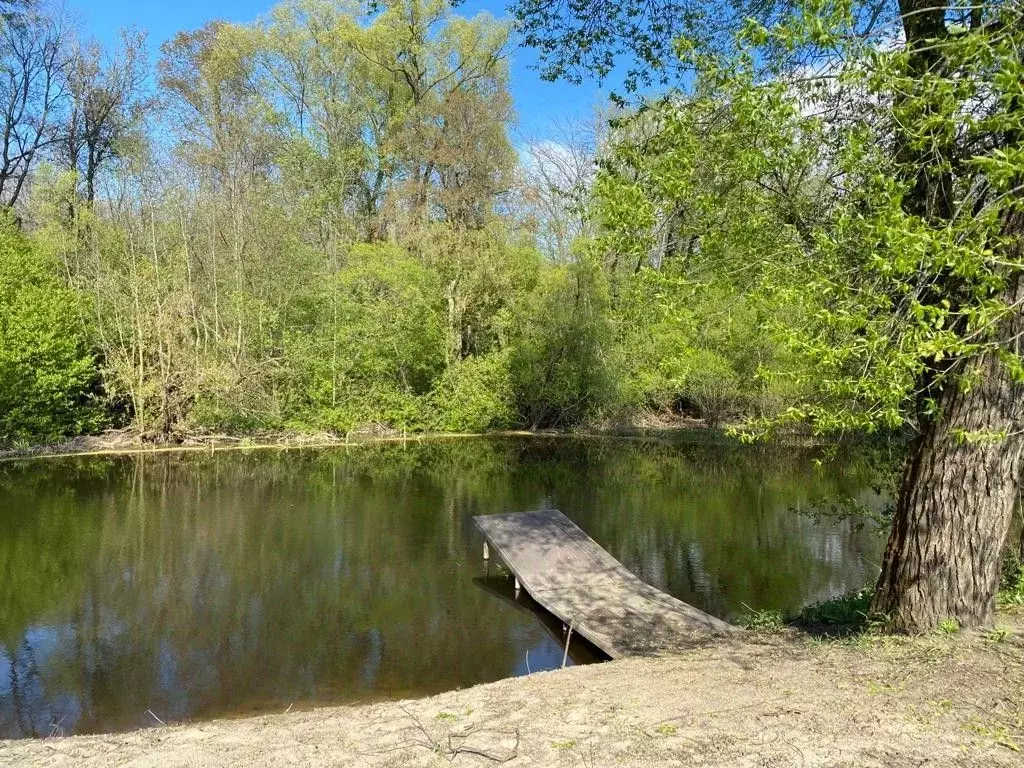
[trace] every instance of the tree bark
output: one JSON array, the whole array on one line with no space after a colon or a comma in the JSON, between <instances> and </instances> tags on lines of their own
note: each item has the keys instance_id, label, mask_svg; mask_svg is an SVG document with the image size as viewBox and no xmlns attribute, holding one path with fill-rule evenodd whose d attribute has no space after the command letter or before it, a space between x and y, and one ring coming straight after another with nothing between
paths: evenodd
<instances>
[{"instance_id":1,"label":"tree bark","mask_svg":"<svg viewBox=\"0 0 1024 768\"><path fill-rule=\"evenodd\" d=\"M918 435L905 468L893 525L871 610L888 616L896 629L927 630L950 618L964 627L984 625L991 620L999 584L1001 557L1011 524L1021 478L1024 420L1024 383L1013 380L1000 354L1021 354L1024 334L1024 275L1008 270L1007 285L1000 298L1011 310L986 339L990 343L984 352L958 362L962 367L954 372L939 361L927 361L921 390L939 404L938 414L920 413ZM903 203L906 211L939 225L954 218L954 181L951 167L940 160L956 157L956 146L938 135L930 135L927 149L905 136L896 150L907 168L913 169L913 187ZM899 0L909 59L908 72L914 79L946 72L945 52L935 41L948 38L946 8L926 0ZM1004 215L999 242L992 244L1007 265L1019 264L1024 253L1024 214L1010 205ZM941 293L954 278L942 274L935 282ZM1003 136L1006 144L1019 144L1019 136Z\"/></svg>"},{"instance_id":2,"label":"tree bark","mask_svg":"<svg viewBox=\"0 0 1024 768\"><path fill-rule=\"evenodd\" d=\"M985 626L992 618L999 584L1001 557L1012 520L1021 477L1024 421L1024 383L1013 380L994 347L977 359L978 377L966 391L950 381L940 398L940 414L924 423L906 466L893 525L871 610L889 617L894 629L928 630L951 618L962 627ZM1014 310L999 326L994 339L1001 350L1019 355L1024 351L1024 275L1013 276L1002 299ZM1008 255L1019 260L1024 250L1020 234L1024 229L1024 214L1009 215L1005 232L1017 233Z\"/></svg>"}]
</instances>

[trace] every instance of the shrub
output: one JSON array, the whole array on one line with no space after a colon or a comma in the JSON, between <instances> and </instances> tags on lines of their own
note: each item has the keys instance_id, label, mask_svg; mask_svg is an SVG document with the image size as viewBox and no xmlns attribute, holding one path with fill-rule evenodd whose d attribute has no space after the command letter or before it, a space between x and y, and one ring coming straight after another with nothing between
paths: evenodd
<instances>
[{"instance_id":1,"label":"shrub","mask_svg":"<svg viewBox=\"0 0 1024 768\"><path fill-rule=\"evenodd\" d=\"M358 245L353 248L345 267L325 280L313 310L285 340L289 391L286 415L289 425L346 432L365 425L380 424L399 429L417 429L423 426L423 405L438 376L443 372L446 352L441 293L433 274L401 248L391 245Z\"/></svg>"},{"instance_id":2,"label":"shrub","mask_svg":"<svg viewBox=\"0 0 1024 768\"><path fill-rule=\"evenodd\" d=\"M512 353L511 366L520 418L530 427L561 427L576 424L618 403L609 357L612 340L612 330L608 317L608 285L599 265L593 259L582 258L568 267L551 267L542 275L541 284L520 310Z\"/></svg>"},{"instance_id":3,"label":"shrub","mask_svg":"<svg viewBox=\"0 0 1024 768\"><path fill-rule=\"evenodd\" d=\"M62 281L55 266L26 239L9 220L0 220L0 442L19 440L48 440L95 430L101 424L103 413L97 397L99 382L95 356L89 344L83 317L85 308L81 297Z\"/></svg>"},{"instance_id":4,"label":"shrub","mask_svg":"<svg viewBox=\"0 0 1024 768\"><path fill-rule=\"evenodd\" d=\"M848 630L857 630L868 624L870 606L873 595L873 588L866 588L808 606L801 611L799 617L800 623L817 626L821 625L835 627Z\"/></svg>"},{"instance_id":5,"label":"shrub","mask_svg":"<svg viewBox=\"0 0 1024 768\"><path fill-rule=\"evenodd\" d=\"M1007 548L1003 561L1000 585L999 602L1006 605L1024 605L1024 563L1018 549L1012 546Z\"/></svg>"},{"instance_id":6,"label":"shrub","mask_svg":"<svg viewBox=\"0 0 1024 768\"><path fill-rule=\"evenodd\" d=\"M465 431L478 432L494 429L507 428L515 424L514 394L507 353L501 352L478 357L471 357L450 366L440 378L430 398L432 415L430 423L432 428L444 431Z\"/></svg>"},{"instance_id":7,"label":"shrub","mask_svg":"<svg viewBox=\"0 0 1024 768\"><path fill-rule=\"evenodd\" d=\"M751 610L740 619L740 624L745 628L752 631L766 633L780 632L784 629L785 625L783 614L779 611L766 609L767 610Z\"/></svg>"},{"instance_id":8,"label":"shrub","mask_svg":"<svg viewBox=\"0 0 1024 768\"><path fill-rule=\"evenodd\" d=\"M683 399L695 408L699 416L712 426L718 425L737 410L741 397L739 376L727 360L717 353L709 350L696 349L688 361L688 369L683 380L680 394Z\"/></svg>"}]
</instances>

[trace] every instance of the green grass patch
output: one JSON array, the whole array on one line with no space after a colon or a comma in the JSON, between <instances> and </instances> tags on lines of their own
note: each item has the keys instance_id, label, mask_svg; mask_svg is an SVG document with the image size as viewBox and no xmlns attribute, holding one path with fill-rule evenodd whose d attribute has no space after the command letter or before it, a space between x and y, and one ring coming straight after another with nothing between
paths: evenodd
<instances>
[{"instance_id":1,"label":"green grass patch","mask_svg":"<svg viewBox=\"0 0 1024 768\"><path fill-rule=\"evenodd\" d=\"M937 627L937 631L942 634L948 634L946 635L954 634L960 631L960 624L956 619L948 618L941 621Z\"/></svg>"},{"instance_id":2,"label":"green grass patch","mask_svg":"<svg viewBox=\"0 0 1024 768\"><path fill-rule=\"evenodd\" d=\"M748 612L740 618L739 623L745 628L752 631L761 632L776 632L780 631L784 628L786 623L783 615L780 611L774 610L754 610L747 607Z\"/></svg>"},{"instance_id":3,"label":"green grass patch","mask_svg":"<svg viewBox=\"0 0 1024 768\"><path fill-rule=\"evenodd\" d=\"M747 629L759 632L777 632L791 626L816 634L831 635L850 635L873 630L883 623L881 619L870 614L870 607L873 591L870 587L805 607L797 615L787 616L776 610L756 610L747 607L748 613L740 617L738 623Z\"/></svg>"},{"instance_id":4,"label":"green grass patch","mask_svg":"<svg viewBox=\"0 0 1024 768\"><path fill-rule=\"evenodd\" d=\"M868 626L870 605L873 595L873 589L865 588L860 590L812 605L803 609L797 619L797 623L807 625L822 625L843 628L855 631Z\"/></svg>"},{"instance_id":5,"label":"green grass patch","mask_svg":"<svg viewBox=\"0 0 1024 768\"><path fill-rule=\"evenodd\" d=\"M1008 567L1004 566L998 598L998 602L1002 605L1009 605L1024 606L1024 564L1014 563Z\"/></svg>"}]
</instances>

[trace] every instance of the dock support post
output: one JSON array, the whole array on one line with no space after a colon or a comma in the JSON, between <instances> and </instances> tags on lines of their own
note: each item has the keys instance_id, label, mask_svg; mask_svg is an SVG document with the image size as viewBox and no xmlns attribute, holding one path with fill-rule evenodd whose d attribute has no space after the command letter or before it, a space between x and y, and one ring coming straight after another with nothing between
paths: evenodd
<instances>
[{"instance_id":1,"label":"dock support post","mask_svg":"<svg viewBox=\"0 0 1024 768\"><path fill-rule=\"evenodd\" d=\"M484 561L489 560L490 556L489 551L489 546L486 539L483 544L483 557Z\"/></svg>"},{"instance_id":2,"label":"dock support post","mask_svg":"<svg viewBox=\"0 0 1024 768\"><path fill-rule=\"evenodd\" d=\"M521 586L519 581L517 577L514 577L514 586L515 592L517 596L521 589Z\"/></svg>"}]
</instances>

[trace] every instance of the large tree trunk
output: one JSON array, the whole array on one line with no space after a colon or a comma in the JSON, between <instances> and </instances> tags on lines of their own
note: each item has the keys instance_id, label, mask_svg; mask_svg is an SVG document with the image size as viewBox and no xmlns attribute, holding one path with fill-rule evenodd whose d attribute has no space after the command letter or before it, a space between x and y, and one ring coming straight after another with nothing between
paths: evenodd
<instances>
[{"instance_id":1,"label":"large tree trunk","mask_svg":"<svg viewBox=\"0 0 1024 768\"><path fill-rule=\"evenodd\" d=\"M1024 421L1024 384L1013 380L999 353L1021 354L1024 344L1024 275L1010 273L1001 299L1012 309L987 340L993 345L974 359L962 360L964 378L959 382L950 376L936 387L934 377L942 374L938 361L925 377L927 394L938 400L938 414L921 416L920 430L905 468L894 522L871 610L889 616L895 629L927 630L950 618L965 627L983 625L991 621L998 589L1002 551L1009 531L1021 477ZM954 217L954 178L949 166L939 161L956 155L950 140L932 134L923 151L912 133L901 141L898 150L907 166L914 169L914 187L903 203L906 210L938 225ZM948 36L945 5L926 0L899 0L909 58L908 73L915 78L946 71L943 48L935 42ZM1003 219L1002 242L993 245L1004 252L1003 263L1019 264L1024 253L1024 213L1009 208ZM1019 136L1004 136L1006 145L1018 145Z\"/></svg>"},{"instance_id":2,"label":"large tree trunk","mask_svg":"<svg viewBox=\"0 0 1024 768\"><path fill-rule=\"evenodd\" d=\"M1014 381L993 349L978 359L979 375L965 391L952 382L941 396L939 415L923 424L905 469L893 527L871 610L889 616L896 629L927 630L950 618L964 627L984 625L991 620L998 589L1002 551L1011 523L1021 477L1024 419L1024 384ZM1024 277L1015 276L1002 299L1015 310L1001 324L994 339L1004 351L1020 354L1024 351ZM1007 222L1006 232L1021 232L1024 214L1013 214ZM1019 236L1008 255L1020 259L1022 246Z\"/></svg>"}]
</instances>

